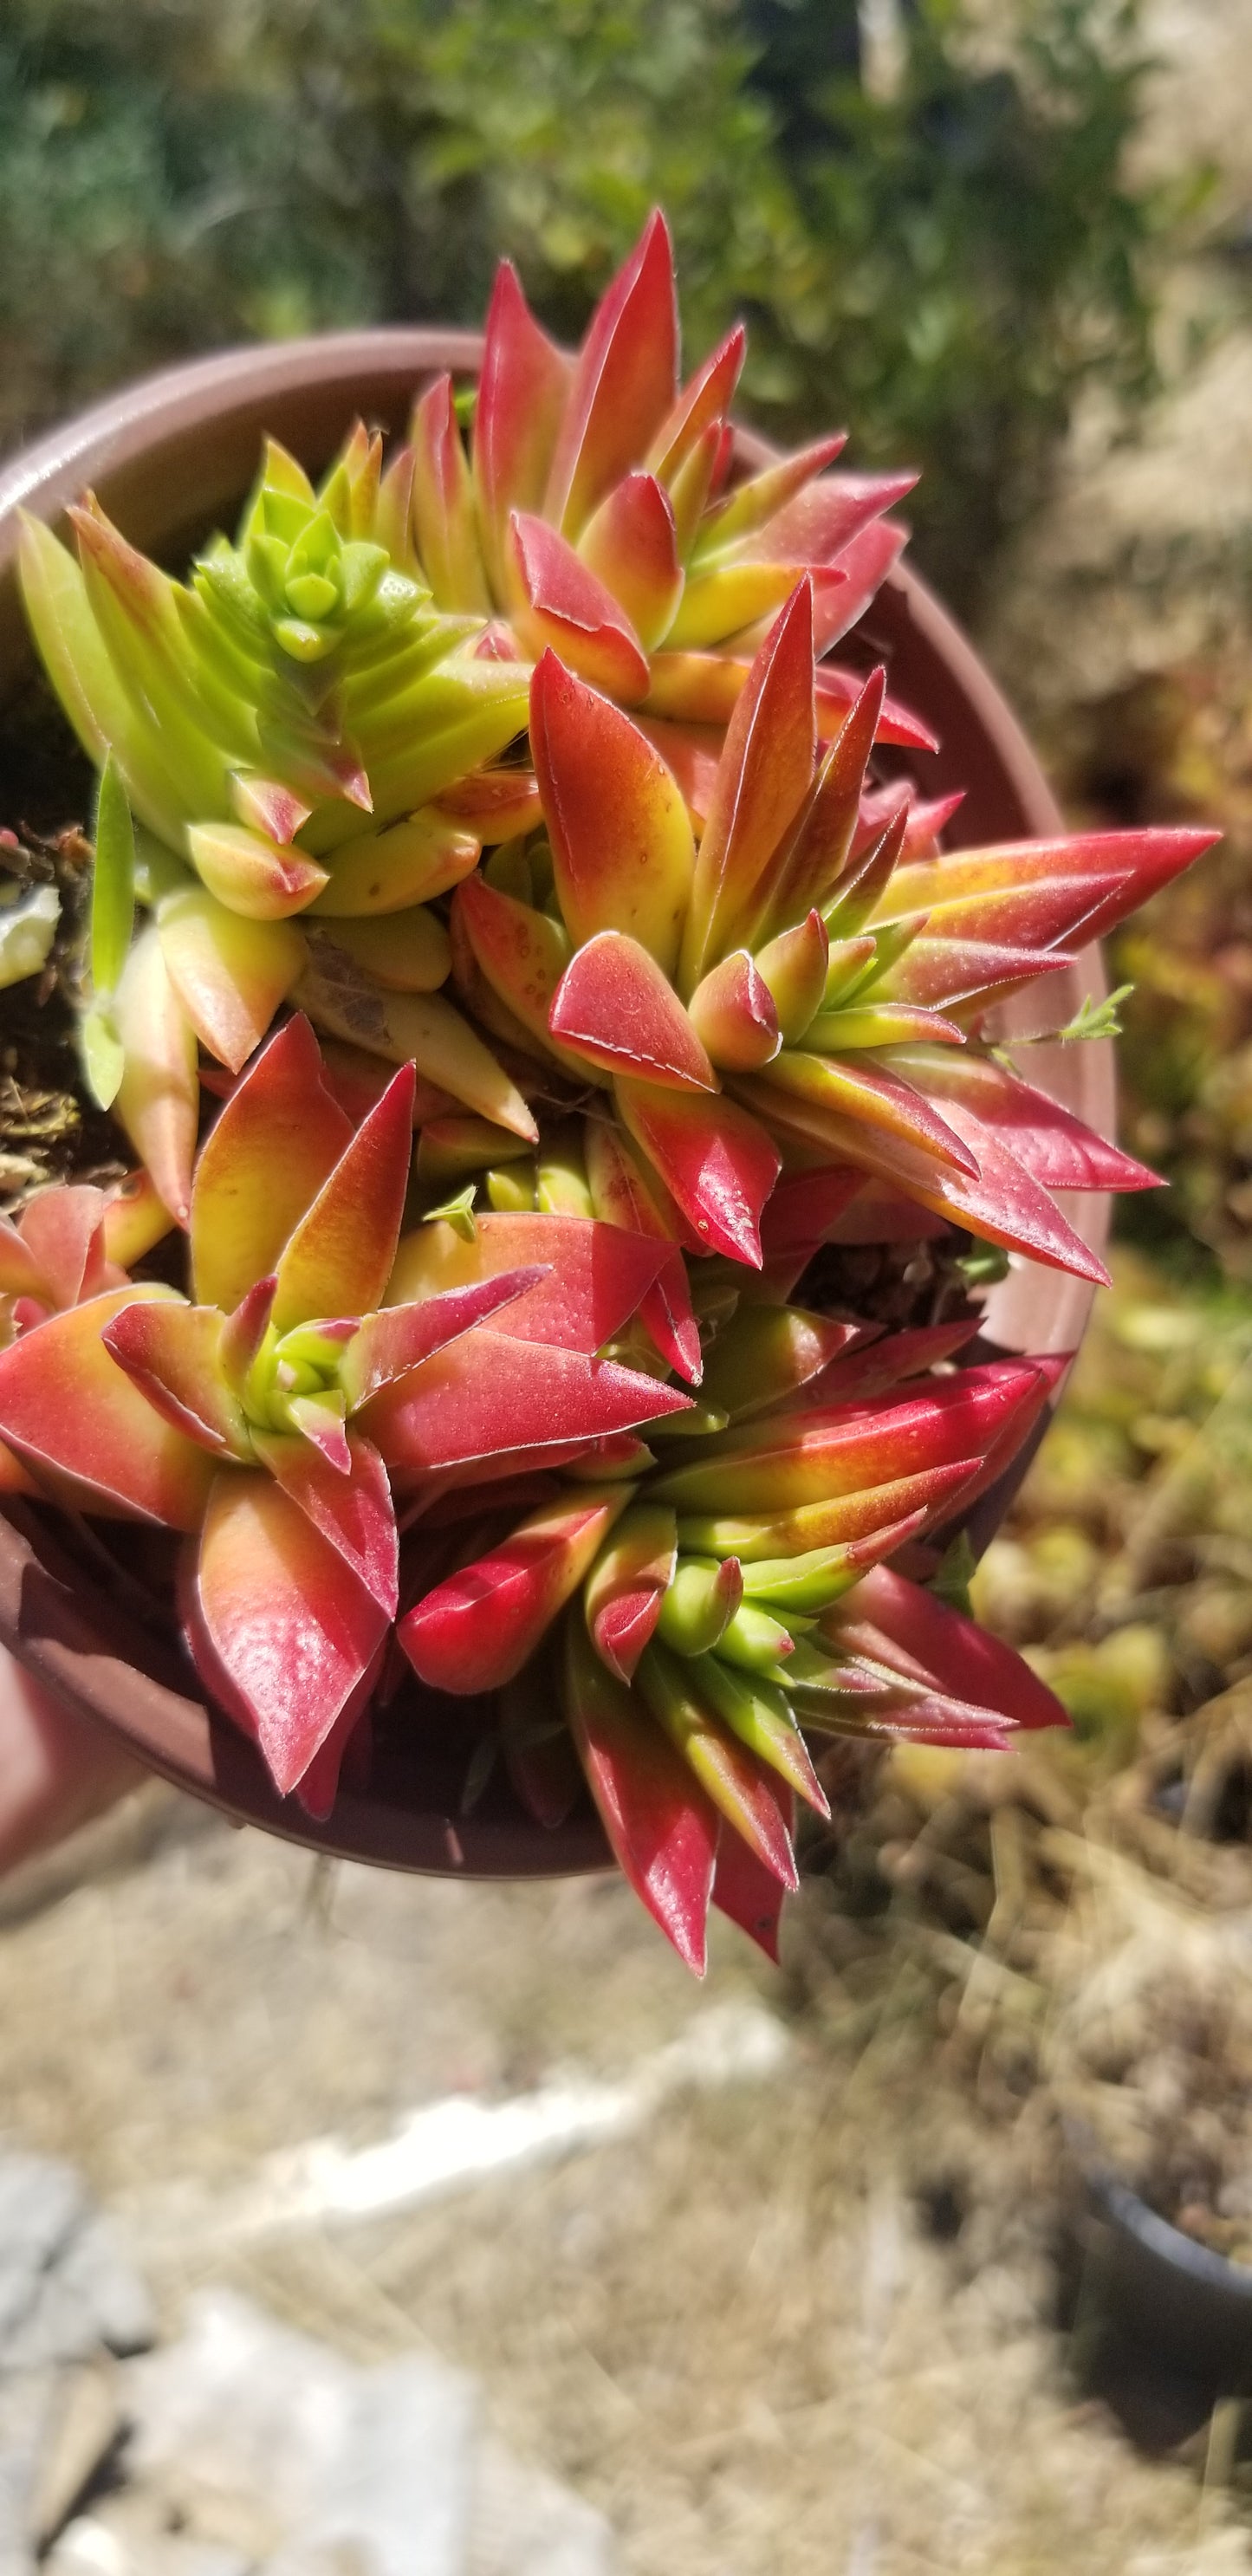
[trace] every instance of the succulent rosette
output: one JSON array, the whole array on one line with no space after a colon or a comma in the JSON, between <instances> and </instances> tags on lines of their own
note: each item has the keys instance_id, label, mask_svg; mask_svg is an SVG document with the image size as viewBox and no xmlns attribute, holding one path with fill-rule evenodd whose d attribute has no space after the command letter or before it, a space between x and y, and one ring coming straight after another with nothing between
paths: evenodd
<instances>
[{"instance_id":1,"label":"succulent rosette","mask_svg":"<svg viewBox=\"0 0 1252 2576\"><path fill-rule=\"evenodd\" d=\"M439 607L494 618L497 649L535 660L550 646L581 676L639 713L701 812L711 753L745 683L753 650L802 571L812 571L819 658L818 721L827 736L858 689L855 675L826 658L866 608L906 541L882 516L914 486L911 472L868 476L827 471L846 443L839 432L733 483L734 433L729 414L745 355L746 331L737 325L684 385L681 380L672 240L659 212L598 306L576 358L559 351L535 322L510 263L501 263L492 297L468 455L450 376L441 377L419 400L413 418L413 530L420 560ZM931 749L934 739L918 717L887 701L877 710L879 740Z\"/></svg>"},{"instance_id":2,"label":"succulent rosette","mask_svg":"<svg viewBox=\"0 0 1252 2576\"><path fill-rule=\"evenodd\" d=\"M690 1967L703 1971L709 1901L717 1901L773 1953L782 1896L797 1883L792 1833L794 1799L829 1812L805 1733L1000 1748L1018 1728L1065 1723L1058 1702L1012 1653L884 1563L980 1492L1025 1440L1059 1374L1056 1364L1014 1360L931 1374L971 1337L970 1320L897 1334L793 1308L745 1305L715 1334L703 1373L702 1404L654 1425L655 1449L637 1444L607 1484L541 1479L520 1518L514 1489L512 1515L435 1583L426 1570L447 1550L446 1526L425 1546L418 1521L405 1574L419 1596L399 1624L399 1641L422 1682L447 1693L499 1693L498 1741L519 1794L540 1823L556 1823L577 1794L581 1764L620 1866Z\"/></svg>"},{"instance_id":3,"label":"succulent rosette","mask_svg":"<svg viewBox=\"0 0 1252 2576\"><path fill-rule=\"evenodd\" d=\"M396 1256L410 1168L413 1068L403 1068L356 1129L325 1085L314 1034L298 1015L263 1049L217 1119L198 1158L190 1212L191 1298L159 1282L132 1282L107 1261L107 1229L81 1189L45 1193L0 1243L0 1275L15 1279L29 1259L33 1312L14 1311L18 1335L0 1355L0 1433L38 1490L79 1511L151 1522L188 1535L182 1629L207 1689L258 1742L277 1786L325 1813L343 1746L370 1688L397 1606L398 1539L392 1485L441 1474L492 1476L515 1448L549 1447L562 1460L685 1401L649 1376L591 1357L633 1311L663 1258L663 1248L589 1223L579 1244L555 1238L562 1264L531 1259L430 1296L384 1305ZM524 1342L506 1339L509 1305L529 1299ZM503 1327L458 1358L454 1346L490 1319Z\"/></svg>"},{"instance_id":4,"label":"succulent rosette","mask_svg":"<svg viewBox=\"0 0 1252 2576\"><path fill-rule=\"evenodd\" d=\"M923 801L900 764L933 737L874 673L833 660L905 542L887 515L913 478L842 473L838 435L744 473L730 423L743 331L681 381L671 244L657 215L569 357L541 332L508 265L497 276L477 393L437 380L394 456L359 426L318 486L272 441L234 543L216 537L179 582L135 551L89 496L71 515L75 552L31 520L21 542L24 597L46 668L100 778L81 1054L144 1166L117 1192L60 1186L0 1222L0 1492L178 1534L175 1619L208 1699L256 1744L278 1790L325 1816L349 1745L368 1763L371 1725L447 1724L465 1747L467 1800L497 1758L538 1826L557 1826L587 1786L622 1870L690 1966L703 1969L710 1902L775 1952L781 1897L795 1882L795 1802L823 1814L822 1737L997 1747L1064 1714L1027 1666L930 1587L940 1546L1037 1427L1064 1363L963 1355L977 1328L964 1239L1097 1282L1106 1274L1064 1211L1067 1192L1140 1190L1155 1177L1059 1105L995 1044L996 1007L1039 979L1038 1035L1049 1034L1048 979L1208 846L1206 832L1147 830L946 849L958 798ZM891 1334L809 1267L825 1243L930 1240L966 1260L966 1283Z\"/></svg>"},{"instance_id":5,"label":"succulent rosette","mask_svg":"<svg viewBox=\"0 0 1252 2576\"><path fill-rule=\"evenodd\" d=\"M670 768L633 718L547 652L532 679L530 728L545 830L504 848L456 891L452 928L464 993L490 1023L604 1091L643 1187L688 1245L760 1267L762 1218L781 1171L863 1174L976 1237L1097 1282L1108 1276L1053 1200L1053 1191L1143 1189L1156 1178L1023 1078L980 1035L989 1007L1074 960L1070 943L1106 931L1209 845L1209 832L1149 828L942 854L935 843L935 811L875 790L867 772L882 700L882 672L871 674L824 751L817 720L812 587L804 576L760 645L729 723L699 841ZM606 1158L593 1128L589 1121L588 1170Z\"/></svg>"},{"instance_id":6,"label":"succulent rosette","mask_svg":"<svg viewBox=\"0 0 1252 2576\"><path fill-rule=\"evenodd\" d=\"M298 463L271 440L235 544L218 537L179 583L127 543L91 496L70 512L76 555L35 518L24 519L19 564L27 613L48 673L81 742L139 825L134 885L149 916L106 999L118 1067L111 1086L88 1057L93 1087L105 1107L121 1088L119 1113L174 1217L185 1223L198 1107L197 1049L237 1073L304 978L333 1032L364 1035L380 1056L407 1061L482 1114L530 1123L477 1037L438 991L449 970L447 935L429 905L477 863L484 838L513 827L535 803L529 778L481 769L526 725L526 672L482 652L483 620L439 612L416 564L409 530L414 454L402 448L383 472L381 439L357 427L316 492Z\"/></svg>"}]
</instances>

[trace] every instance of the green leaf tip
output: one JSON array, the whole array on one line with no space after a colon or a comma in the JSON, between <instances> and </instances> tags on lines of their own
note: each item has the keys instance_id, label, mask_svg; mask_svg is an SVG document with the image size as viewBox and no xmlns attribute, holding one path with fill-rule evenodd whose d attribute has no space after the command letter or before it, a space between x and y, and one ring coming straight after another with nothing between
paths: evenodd
<instances>
[{"instance_id":1,"label":"green leaf tip","mask_svg":"<svg viewBox=\"0 0 1252 2576\"><path fill-rule=\"evenodd\" d=\"M108 752L101 772L97 803L90 936L91 975L97 995L109 995L116 989L130 946L134 919L136 860L135 837L127 795L113 751Z\"/></svg>"}]
</instances>

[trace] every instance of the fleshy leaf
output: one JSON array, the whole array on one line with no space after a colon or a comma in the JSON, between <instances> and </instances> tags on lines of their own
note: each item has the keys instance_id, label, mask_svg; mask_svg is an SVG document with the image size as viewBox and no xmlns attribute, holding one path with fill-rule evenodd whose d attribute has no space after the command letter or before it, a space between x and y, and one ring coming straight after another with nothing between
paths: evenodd
<instances>
[{"instance_id":1,"label":"fleshy leaf","mask_svg":"<svg viewBox=\"0 0 1252 2576\"><path fill-rule=\"evenodd\" d=\"M507 1270L437 1294L425 1294L418 1303L401 1303L366 1316L344 1351L339 1367L339 1380L350 1411L469 1330L526 1296L545 1276L543 1264Z\"/></svg>"},{"instance_id":2,"label":"fleshy leaf","mask_svg":"<svg viewBox=\"0 0 1252 2576\"><path fill-rule=\"evenodd\" d=\"M497 1282L533 1267L534 1283L499 1315L494 1329L512 1338L555 1345L590 1355L614 1338L633 1315L667 1259L665 1242L595 1220L536 1212L478 1216L473 1242L466 1243L445 1223L428 1224L402 1241L387 1291L388 1307L445 1293L467 1296L473 1283Z\"/></svg>"},{"instance_id":3,"label":"fleshy leaf","mask_svg":"<svg viewBox=\"0 0 1252 2576\"><path fill-rule=\"evenodd\" d=\"M115 1275L106 1277L106 1252L103 1234L106 1201L101 1190L83 1185L54 1185L36 1192L23 1206L16 1230L17 1244L10 1243L10 1258L18 1262L13 1284L19 1293L32 1290L57 1308L67 1308L118 1282ZM32 1265L31 1273L23 1275L22 1253Z\"/></svg>"},{"instance_id":4,"label":"fleshy leaf","mask_svg":"<svg viewBox=\"0 0 1252 2576\"><path fill-rule=\"evenodd\" d=\"M729 1736L699 1695L699 1671L654 1642L641 1657L635 1686L681 1756L721 1812L783 1886L793 1890L799 1882L789 1836L779 1805L758 1762L736 1738Z\"/></svg>"},{"instance_id":5,"label":"fleshy leaf","mask_svg":"<svg viewBox=\"0 0 1252 2576\"><path fill-rule=\"evenodd\" d=\"M496 1547L425 1595L400 1623L397 1637L419 1677L431 1687L464 1695L494 1689L513 1679L532 1655L554 1619L579 1586L625 1501L624 1491L612 1488L562 1499L535 1512Z\"/></svg>"},{"instance_id":6,"label":"fleshy leaf","mask_svg":"<svg viewBox=\"0 0 1252 2576\"><path fill-rule=\"evenodd\" d=\"M410 1172L414 1078L411 1066L400 1070L352 1139L286 1243L275 1266L278 1282L272 1320L280 1334L314 1314L368 1314L380 1303L394 1260Z\"/></svg>"},{"instance_id":7,"label":"fleshy leaf","mask_svg":"<svg viewBox=\"0 0 1252 2576\"><path fill-rule=\"evenodd\" d=\"M628 617L611 593L558 532L544 521L515 511L510 522L510 553L514 587L519 599L512 621L523 643L537 660L549 646L586 680L628 704L642 699L648 684L648 662Z\"/></svg>"},{"instance_id":8,"label":"fleshy leaf","mask_svg":"<svg viewBox=\"0 0 1252 2576\"><path fill-rule=\"evenodd\" d=\"M668 768L629 717L562 666L555 653L544 653L531 687L531 741L550 832L560 907L575 947L610 928L639 940L668 974L675 964L695 863L695 843L683 796Z\"/></svg>"},{"instance_id":9,"label":"fleshy leaf","mask_svg":"<svg viewBox=\"0 0 1252 2576\"><path fill-rule=\"evenodd\" d=\"M200 1546L196 1580L197 1606L209 1642L251 1716L259 1746L280 1795L290 1794L307 1771L369 1667L386 1632L387 1616L328 1539L268 1473L224 1468L214 1480Z\"/></svg>"},{"instance_id":10,"label":"fleshy leaf","mask_svg":"<svg viewBox=\"0 0 1252 2576\"><path fill-rule=\"evenodd\" d=\"M964 1370L950 1379L929 1379L897 1402L866 1409L854 1404L767 1418L701 1442L697 1460L660 1476L654 1488L657 1498L673 1502L680 1512L775 1513L861 1491L951 1462L981 1456L1037 1394L1037 1370L1029 1363L1003 1362Z\"/></svg>"},{"instance_id":11,"label":"fleshy leaf","mask_svg":"<svg viewBox=\"0 0 1252 2576\"><path fill-rule=\"evenodd\" d=\"M830 942L819 911L812 909L799 923L775 936L758 952L757 967L771 995L784 1042L790 1047L803 1040L822 1004L829 970Z\"/></svg>"},{"instance_id":12,"label":"fleshy leaf","mask_svg":"<svg viewBox=\"0 0 1252 2576\"><path fill-rule=\"evenodd\" d=\"M99 783L96 815L91 910L91 977L97 995L110 994L116 989L130 944L134 918L135 842L128 800L116 760L111 750L106 756Z\"/></svg>"},{"instance_id":13,"label":"fleshy leaf","mask_svg":"<svg viewBox=\"0 0 1252 2576\"><path fill-rule=\"evenodd\" d=\"M216 1059L237 1074L268 1032L278 1008L299 979L307 954L301 934L287 922L248 920L220 904L205 888L191 884L163 899L156 917L161 950L174 991L198 1039Z\"/></svg>"},{"instance_id":14,"label":"fleshy leaf","mask_svg":"<svg viewBox=\"0 0 1252 2576\"><path fill-rule=\"evenodd\" d=\"M849 1605L856 1630L875 1630L920 1677L931 1678L956 1697L989 1710L1026 1730L1070 1724L1065 1711L1053 1693L1014 1651L963 1614L883 1565L866 1575Z\"/></svg>"},{"instance_id":15,"label":"fleshy leaf","mask_svg":"<svg viewBox=\"0 0 1252 2576\"><path fill-rule=\"evenodd\" d=\"M744 1085L744 1095L761 1117L794 1118L797 1109L811 1111L815 1137L821 1139L826 1118L839 1123L831 1128L831 1145L838 1152L842 1124L855 1122L863 1139L862 1159L869 1160L879 1135L908 1147L919 1167L928 1159L943 1170L976 1178L981 1158L965 1124L934 1109L916 1087L876 1057L857 1055L837 1059L805 1051L785 1050L770 1067Z\"/></svg>"},{"instance_id":16,"label":"fleshy leaf","mask_svg":"<svg viewBox=\"0 0 1252 2576\"><path fill-rule=\"evenodd\" d=\"M753 663L729 724L714 792L699 851L681 959L684 988L691 991L718 956L739 943L744 926L753 920L762 876L777 845L795 819L812 779L814 747L812 593L807 579L797 585Z\"/></svg>"},{"instance_id":17,"label":"fleshy leaf","mask_svg":"<svg viewBox=\"0 0 1252 2576\"><path fill-rule=\"evenodd\" d=\"M101 1330L105 1348L163 1419L216 1456L251 1462L252 1450L247 1421L223 1371L221 1352L224 1321L219 1309L163 1300L143 1300L121 1308Z\"/></svg>"},{"instance_id":18,"label":"fleshy leaf","mask_svg":"<svg viewBox=\"0 0 1252 2576\"><path fill-rule=\"evenodd\" d=\"M645 1645L654 1633L665 1594L675 1572L677 1542L674 1510L644 1502L633 1504L613 1528L587 1580L584 1596L586 1625L601 1661L625 1683L631 1680Z\"/></svg>"},{"instance_id":19,"label":"fleshy leaf","mask_svg":"<svg viewBox=\"0 0 1252 2576\"><path fill-rule=\"evenodd\" d=\"M620 1080L617 1093L626 1126L663 1179L703 1247L758 1268L761 1262L760 1216L780 1168L781 1157L760 1123L726 1098L682 1093L639 1082Z\"/></svg>"},{"instance_id":20,"label":"fleshy leaf","mask_svg":"<svg viewBox=\"0 0 1252 2576\"><path fill-rule=\"evenodd\" d=\"M715 1092L718 1080L692 1023L662 969L638 941L614 930L603 930L577 950L553 996L548 1023L553 1036L601 1069L681 1091Z\"/></svg>"},{"instance_id":21,"label":"fleshy leaf","mask_svg":"<svg viewBox=\"0 0 1252 2576\"><path fill-rule=\"evenodd\" d=\"M565 1622L565 1705L581 1762L613 1852L627 1880L689 1968L703 1976L706 1962L706 1928L718 1833L716 1809L667 1739L627 1687L606 1670L592 1647L580 1614L571 1610Z\"/></svg>"},{"instance_id":22,"label":"fleshy leaf","mask_svg":"<svg viewBox=\"0 0 1252 2576\"><path fill-rule=\"evenodd\" d=\"M280 921L307 908L328 883L326 871L304 853L291 846L269 841L239 825L221 823L190 827L186 837L193 864L206 887L227 908L255 921Z\"/></svg>"},{"instance_id":23,"label":"fleshy leaf","mask_svg":"<svg viewBox=\"0 0 1252 2576\"><path fill-rule=\"evenodd\" d=\"M354 918L405 911L457 885L475 866L482 846L475 830L431 805L382 830L359 834L339 844L328 857L329 878L312 909L315 918Z\"/></svg>"},{"instance_id":24,"label":"fleshy leaf","mask_svg":"<svg viewBox=\"0 0 1252 2576\"><path fill-rule=\"evenodd\" d=\"M150 1173L158 1193L178 1224L188 1225L200 1099L195 1036L166 968L156 926L148 925L130 951L117 990L115 1020L125 1066L115 1100L116 1114Z\"/></svg>"},{"instance_id":25,"label":"fleshy leaf","mask_svg":"<svg viewBox=\"0 0 1252 2576\"><path fill-rule=\"evenodd\" d=\"M719 1837L711 1902L752 1939L774 1965L780 1964L779 1935L786 1893L773 1873L764 1866L740 1835L723 1821Z\"/></svg>"},{"instance_id":26,"label":"fleshy leaf","mask_svg":"<svg viewBox=\"0 0 1252 2576\"><path fill-rule=\"evenodd\" d=\"M545 512L576 541L598 502L645 454L673 405L677 362L677 324L672 249L663 215L653 214L637 247L599 303L575 365L566 410L556 444L544 502Z\"/></svg>"},{"instance_id":27,"label":"fleshy leaf","mask_svg":"<svg viewBox=\"0 0 1252 2576\"><path fill-rule=\"evenodd\" d=\"M581 558L620 602L646 652L661 641L671 624L683 590L683 572L678 558L674 509L665 488L650 474L633 472L611 489L581 534L578 549Z\"/></svg>"},{"instance_id":28,"label":"fleshy leaf","mask_svg":"<svg viewBox=\"0 0 1252 2576\"><path fill-rule=\"evenodd\" d=\"M515 1450L554 1450L638 1426L687 1407L688 1400L672 1388L612 1363L574 1352L516 1340L482 1326L372 1398L359 1417L360 1427L375 1441L388 1465L406 1475L472 1465Z\"/></svg>"},{"instance_id":29,"label":"fleshy leaf","mask_svg":"<svg viewBox=\"0 0 1252 2576\"><path fill-rule=\"evenodd\" d=\"M204 1144L197 1166L191 1209L192 1268L197 1297L230 1311L258 1280L275 1270L281 1250L349 1145L353 1128L324 1085L318 1047L307 1019L297 1014L277 1033L235 1089Z\"/></svg>"},{"instance_id":30,"label":"fleshy leaf","mask_svg":"<svg viewBox=\"0 0 1252 2576\"><path fill-rule=\"evenodd\" d=\"M552 1000L569 959L569 942L561 926L545 914L500 892L478 875L460 887L454 908L454 933L458 923L467 936L474 959L493 991L546 1053L555 1047L548 1028Z\"/></svg>"},{"instance_id":31,"label":"fleshy leaf","mask_svg":"<svg viewBox=\"0 0 1252 2576\"><path fill-rule=\"evenodd\" d=\"M419 400L414 411L411 436L414 455L412 507L419 556L436 603L440 608L489 615L491 603L478 545L472 483L454 405L451 377L444 373Z\"/></svg>"},{"instance_id":32,"label":"fleshy leaf","mask_svg":"<svg viewBox=\"0 0 1252 2576\"><path fill-rule=\"evenodd\" d=\"M173 1291L141 1284L113 1290L37 1325L0 1353L0 1434L70 1508L151 1520L174 1529L193 1530L199 1527L214 1470L204 1450L166 1423L111 1356L102 1339L103 1329L127 1306L151 1300L173 1303Z\"/></svg>"},{"instance_id":33,"label":"fleshy leaf","mask_svg":"<svg viewBox=\"0 0 1252 2576\"><path fill-rule=\"evenodd\" d=\"M512 264L504 260L498 267L487 317L485 347L474 422L473 465L483 546L496 595L505 595L505 541L510 513L515 509L534 512L540 508L568 390L571 366L533 320Z\"/></svg>"},{"instance_id":34,"label":"fleshy leaf","mask_svg":"<svg viewBox=\"0 0 1252 2576\"><path fill-rule=\"evenodd\" d=\"M258 1432L255 1436L256 1455L288 1496L354 1573L386 1619L395 1618L398 1598L398 1541L389 1485L381 1459L368 1441L349 1434L347 1473L334 1466L305 1438Z\"/></svg>"},{"instance_id":35,"label":"fleshy leaf","mask_svg":"<svg viewBox=\"0 0 1252 2576\"><path fill-rule=\"evenodd\" d=\"M945 1108L955 1101L984 1129L989 1128L1046 1190L1135 1190L1160 1186L1156 1175L1104 1139L1046 1093L1012 1075L991 1059L921 1047L893 1054L902 1071Z\"/></svg>"},{"instance_id":36,"label":"fleshy leaf","mask_svg":"<svg viewBox=\"0 0 1252 2576\"><path fill-rule=\"evenodd\" d=\"M705 1401L739 1418L795 1394L860 1337L861 1326L794 1307L743 1306L714 1339L706 1359L702 1393Z\"/></svg>"},{"instance_id":37,"label":"fleshy leaf","mask_svg":"<svg viewBox=\"0 0 1252 2576\"><path fill-rule=\"evenodd\" d=\"M754 1071L771 1062L783 1043L772 989L747 951L739 948L711 969L697 986L688 1005L690 1021L714 1065L724 1071Z\"/></svg>"}]
</instances>

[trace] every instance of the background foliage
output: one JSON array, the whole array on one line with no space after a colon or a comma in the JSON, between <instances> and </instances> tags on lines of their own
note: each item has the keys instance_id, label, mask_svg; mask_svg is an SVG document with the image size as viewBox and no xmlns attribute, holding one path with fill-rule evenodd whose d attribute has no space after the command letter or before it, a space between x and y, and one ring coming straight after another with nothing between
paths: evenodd
<instances>
[{"instance_id":1,"label":"background foliage","mask_svg":"<svg viewBox=\"0 0 1252 2576\"><path fill-rule=\"evenodd\" d=\"M1150 378L1153 253L1178 201L1124 176L1144 83L1137 0L1007 0L990 52L975 1L759 0L214 0L8 0L0 21L0 439L7 442L104 385L193 349L248 337L374 320L480 316L496 255L509 250L550 325L572 338L656 200L675 221L691 346L702 347L738 312L753 323L749 405L780 434L847 417L858 462L910 460L926 470L916 514L921 558L967 606L998 539L1037 498L1077 386L1094 375L1140 390Z\"/></svg>"}]
</instances>

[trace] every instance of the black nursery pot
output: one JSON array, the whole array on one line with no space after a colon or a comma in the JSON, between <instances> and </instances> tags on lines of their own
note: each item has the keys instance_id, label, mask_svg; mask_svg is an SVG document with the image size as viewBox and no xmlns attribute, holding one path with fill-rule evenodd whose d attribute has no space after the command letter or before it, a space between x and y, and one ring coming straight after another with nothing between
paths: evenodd
<instances>
[{"instance_id":1,"label":"black nursery pot","mask_svg":"<svg viewBox=\"0 0 1252 2576\"><path fill-rule=\"evenodd\" d=\"M421 1872L482 1877L557 1876L612 1867L604 1836L588 1804L550 1833L526 1817L503 1782L494 1782L469 1816L457 1812L476 1715L471 1705L422 1693L415 1723L383 1733L366 1783L346 1779L329 1820L319 1824L276 1794L254 1749L202 1698L171 1625L158 1634L89 1563L67 1553L65 1529L37 1506L11 1505L0 1519L0 1638L46 1684L79 1710L115 1729L151 1768L235 1817L323 1852ZM415 329L348 333L228 352L142 381L60 428L0 470L0 691L20 680L33 658L15 588L16 513L22 506L52 524L88 485L134 544L174 565L215 525L231 523L253 479L263 433L276 434L314 474L326 465L357 414L393 433L404 427L414 394L443 369L473 376L482 362L477 333ZM913 764L926 795L966 788L957 835L967 846L1058 833L1062 822L1031 749L970 645L922 583L897 567L846 648L851 658L889 663L892 687L925 717L943 748ZM1070 1353L1083 1338L1093 1292L1081 1281L1020 1262L987 1302L987 1336L1003 1350ZM1032 1077L1092 1126L1111 1136L1114 1105L1112 1048L1104 1043L1034 1050ZM1097 950L1049 982L1062 1019L1105 988ZM1097 1252L1108 1235L1108 1200L1093 1194L1071 1199L1066 1212ZM979 1504L976 1540L985 1545L1024 1471L1024 1460ZM1029 999L1003 1010L1004 1034L1031 1022ZM760 440L739 434L745 463L769 455Z\"/></svg>"},{"instance_id":2,"label":"black nursery pot","mask_svg":"<svg viewBox=\"0 0 1252 2576\"><path fill-rule=\"evenodd\" d=\"M1093 2140L1070 2137L1078 2203L1072 2226L1082 2264L1081 2308L1112 2353L1118 2375L1156 2383L1165 2395L1189 2383L1202 2413L1217 2395L1252 2396L1252 2266L1236 2263L1202 2245L1160 2215L1100 2157Z\"/></svg>"}]
</instances>

